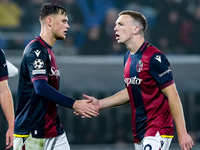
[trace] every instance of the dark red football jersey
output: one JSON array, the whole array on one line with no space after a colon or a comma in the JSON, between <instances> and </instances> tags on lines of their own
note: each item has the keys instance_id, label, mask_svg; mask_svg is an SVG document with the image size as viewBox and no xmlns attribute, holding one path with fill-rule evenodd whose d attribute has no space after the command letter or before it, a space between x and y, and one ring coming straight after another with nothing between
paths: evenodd
<instances>
[{"instance_id":1,"label":"dark red football jersey","mask_svg":"<svg viewBox=\"0 0 200 150\"><path fill-rule=\"evenodd\" d=\"M173 137L173 121L169 106L167 97L160 91L170 85L174 83L173 77L168 59L166 57L161 51L147 42L144 42L137 52L135 54L131 55L129 50L124 57L124 81L127 88L130 99L130 102L132 110L132 127L133 131L134 141L136 143L140 142L144 137L149 136L155 136L158 130L161 136L165 136Z\"/></svg>"},{"instance_id":2,"label":"dark red football jersey","mask_svg":"<svg viewBox=\"0 0 200 150\"><path fill-rule=\"evenodd\" d=\"M64 133L63 127L60 123L60 120L57 111L57 104L36 94L33 84L34 81L42 79L46 80L49 85L59 91L59 85L60 75L59 71L54 54L51 47L44 41L40 37L36 37L34 40L29 43L25 49L22 60L20 70L18 89L18 103L16 113L14 133L15 136L24 137L28 136L31 133L33 137L40 138L48 138L55 137Z\"/></svg>"}]
</instances>

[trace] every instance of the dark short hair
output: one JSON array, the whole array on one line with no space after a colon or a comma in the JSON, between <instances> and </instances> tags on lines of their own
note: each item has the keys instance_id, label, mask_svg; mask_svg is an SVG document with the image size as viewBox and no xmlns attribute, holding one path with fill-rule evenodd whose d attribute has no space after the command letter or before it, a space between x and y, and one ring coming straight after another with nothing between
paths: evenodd
<instances>
[{"instance_id":1,"label":"dark short hair","mask_svg":"<svg viewBox=\"0 0 200 150\"><path fill-rule=\"evenodd\" d=\"M145 16L141 13L136 11L129 10L125 10L121 12L120 11L119 16L124 15L129 15L130 16L137 21L142 25L142 29L144 33L147 28L147 21Z\"/></svg>"},{"instance_id":2,"label":"dark short hair","mask_svg":"<svg viewBox=\"0 0 200 150\"><path fill-rule=\"evenodd\" d=\"M40 11L39 18L39 20L43 20L46 16L53 14L59 14L59 13L63 15L67 15L67 10L63 7L57 4L53 3L45 3L42 7Z\"/></svg>"}]
</instances>

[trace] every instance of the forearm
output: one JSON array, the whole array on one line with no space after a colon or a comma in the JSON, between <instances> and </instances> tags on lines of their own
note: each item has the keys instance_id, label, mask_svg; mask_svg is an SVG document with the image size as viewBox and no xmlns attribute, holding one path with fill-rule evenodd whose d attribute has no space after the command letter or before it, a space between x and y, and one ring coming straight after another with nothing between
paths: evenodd
<instances>
[{"instance_id":1,"label":"forearm","mask_svg":"<svg viewBox=\"0 0 200 150\"><path fill-rule=\"evenodd\" d=\"M177 133L178 135L182 133L186 132L186 128L184 116L181 102L179 97L177 93L176 95L174 95L173 101L171 100L169 100L169 104L171 113L173 117L176 127Z\"/></svg>"},{"instance_id":2,"label":"forearm","mask_svg":"<svg viewBox=\"0 0 200 150\"><path fill-rule=\"evenodd\" d=\"M5 92L0 94L1 106L4 113L9 126L9 128L13 128L14 126L14 114L13 105L13 101L11 93L9 89L6 89Z\"/></svg>"},{"instance_id":3,"label":"forearm","mask_svg":"<svg viewBox=\"0 0 200 150\"><path fill-rule=\"evenodd\" d=\"M127 90L128 89L125 89L117 93L112 96L99 100L100 109L107 108L109 108L119 106L125 104L129 102L129 96Z\"/></svg>"},{"instance_id":4,"label":"forearm","mask_svg":"<svg viewBox=\"0 0 200 150\"><path fill-rule=\"evenodd\" d=\"M37 95L38 95L45 98L58 104L69 108L72 108L73 104L74 104L75 100L71 98L66 96L59 92L55 89L49 85L47 84L45 80L37 80L33 82L34 87Z\"/></svg>"},{"instance_id":5,"label":"forearm","mask_svg":"<svg viewBox=\"0 0 200 150\"><path fill-rule=\"evenodd\" d=\"M183 111L182 105L180 99L180 98L176 89L175 84L171 85L164 90L164 93L168 98L170 110L174 120L176 127L176 128L178 135L182 133L186 132L186 128L184 116Z\"/></svg>"}]
</instances>

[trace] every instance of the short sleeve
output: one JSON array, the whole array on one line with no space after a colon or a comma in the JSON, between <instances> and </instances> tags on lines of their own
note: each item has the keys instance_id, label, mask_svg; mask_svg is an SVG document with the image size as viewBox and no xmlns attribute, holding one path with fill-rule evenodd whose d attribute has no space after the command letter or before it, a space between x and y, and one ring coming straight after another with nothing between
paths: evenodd
<instances>
[{"instance_id":1,"label":"short sleeve","mask_svg":"<svg viewBox=\"0 0 200 150\"><path fill-rule=\"evenodd\" d=\"M0 81L2 81L8 79L8 72L6 60L5 55L2 49L0 49Z\"/></svg>"},{"instance_id":2,"label":"short sleeve","mask_svg":"<svg viewBox=\"0 0 200 150\"><path fill-rule=\"evenodd\" d=\"M26 60L29 73L30 77L30 78L32 82L36 80L41 79L47 80L48 79L47 76L47 60L48 56L46 51L44 50L32 49L28 55Z\"/></svg>"},{"instance_id":3,"label":"short sleeve","mask_svg":"<svg viewBox=\"0 0 200 150\"><path fill-rule=\"evenodd\" d=\"M158 85L161 89L163 89L168 86L172 84L173 82L174 84L173 75L171 69L170 64L167 58L164 54L160 53L157 53L155 54L151 57L150 62L149 69L151 74L156 81Z\"/></svg>"}]
</instances>

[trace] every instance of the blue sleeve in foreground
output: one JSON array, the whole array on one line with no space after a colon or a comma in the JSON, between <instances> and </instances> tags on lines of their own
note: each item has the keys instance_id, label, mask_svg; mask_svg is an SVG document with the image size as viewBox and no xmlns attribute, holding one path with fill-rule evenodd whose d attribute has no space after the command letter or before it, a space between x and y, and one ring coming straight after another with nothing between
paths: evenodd
<instances>
[{"instance_id":1,"label":"blue sleeve in foreground","mask_svg":"<svg viewBox=\"0 0 200 150\"><path fill-rule=\"evenodd\" d=\"M75 100L71 98L66 96L59 92L55 89L49 85L47 84L46 80L35 80L33 83L37 96L38 95L45 98L58 104L69 108L72 108L73 104L74 104Z\"/></svg>"}]
</instances>

